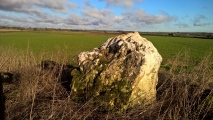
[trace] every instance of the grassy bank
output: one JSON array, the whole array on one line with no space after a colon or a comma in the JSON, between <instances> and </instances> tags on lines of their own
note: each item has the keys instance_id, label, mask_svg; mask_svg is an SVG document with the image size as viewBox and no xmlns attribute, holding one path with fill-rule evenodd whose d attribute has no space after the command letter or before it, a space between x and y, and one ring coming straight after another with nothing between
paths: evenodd
<instances>
[{"instance_id":1,"label":"grassy bank","mask_svg":"<svg viewBox=\"0 0 213 120\"><path fill-rule=\"evenodd\" d=\"M5 117L7 120L16 119L53 119L55 120L60 119L64 120L69 119L162 119L160 120L169 119L208 119L212 118L213 110L213 56L211 53L205 55L199 62L191 64L190 61L190 57L187 53L179 54L168 60L169 69L161 69L159 72L159 82L157 86L157 100L151 105L142 108L139 106L135 108L129 109L127 111L119 112L103 111L101 107L95 107L90 105L89 102L85 103L76 103L70 100L72 96L72 94L67 93L60 83L60 77L54 75L56 71L43 71L39 65L39 62L45 58L64 64L70 64L68 57L69 53L61 51L58 51L54 54L50 56L49 53L40 53L40 57L36 56L29 49L27 53L14 51L13 49L7 50L0 48L0 72L9 72L13 74L13 80L9 82L8 81L3 83L3 90L5 97ZM188 63L192 66L188 68Z\"/></svg>"}]
</instances>

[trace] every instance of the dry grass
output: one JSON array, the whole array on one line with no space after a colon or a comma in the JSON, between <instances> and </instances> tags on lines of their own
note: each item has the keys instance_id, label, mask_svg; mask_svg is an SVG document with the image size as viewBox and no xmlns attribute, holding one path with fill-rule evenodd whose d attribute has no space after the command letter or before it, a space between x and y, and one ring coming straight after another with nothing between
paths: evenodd
<instances>
[{"instance_id":1,"label":"dry grass","mask_svg":"<svg viewBox=\"0 0 213 120\"><path fill-rule=\"evenodd\" d=\"M30 119L61 120L74 119L157 119L161 120L168 119L188 119L192 120L197 119L212 119L213 115L213 54L209 54L199 62L195 63L191 63L190 57L185 54L178 54L175 58L170 60L159 72L159 82L157 86L157 98L156 102L149 106L132 108L122 112L105 111L101 109L101 105L97 106L91 106L90 101L83 103L75 103L70 100L72 96L66 90L60 83L60 77L55 75L56 70L46 71L42 70L38 65L45 57L49 53L42 53L39 58L37 55L36 57L29 51L25 54L20 52L16 52L10 49L6 51L4 49L0 49L0 72L9 72L13 74L13 81L9 83L3 83L5 99L5 119L9 120L13 119L17 120ZM52 55L49 59L64 64L68 64L70 61L63 52L60 51ZM62 72L62 67L58 70Z\"/></svg>"}]
</instances>

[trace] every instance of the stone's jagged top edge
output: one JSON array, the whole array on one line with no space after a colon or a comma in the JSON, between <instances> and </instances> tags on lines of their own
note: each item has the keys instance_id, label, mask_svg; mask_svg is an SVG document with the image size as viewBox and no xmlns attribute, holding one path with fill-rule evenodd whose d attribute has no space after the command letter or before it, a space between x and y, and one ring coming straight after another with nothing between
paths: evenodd
<instances>
[{"instance_id":1,"label":"stone's jagged top edge","mask_svg":"<svg viewBox=\"0 0 213 120\"><path fill-rule=\"evenodd\" d=\"M114 37L115 38L119 38L124 40L130 37L134 37L133 36L137 38L144 38L142 37L141 37L139 33L136 31L135 32L131 32L126 34L122 34Z\"/></svg>"},{"instance_id":2,"label":"stone's jagged top edge","mask_svg":"<svg viewBox=\"0 0 213 120\"><path fill-rule=\"evenodd\" d=\"M136 35L141 35L136 31L132 32Z\"/></svg>"},{"instance_id":3,"label":"stone's jagged top edge","mask_svg":"<svg viewBox=\"0 0 213 120\"><path fill-rule=\"evenodd\" d=\"M106 40L109 40L117 38L124 40L130 37L134 37L133 36L137 38L138 40L138 38L141 39L139 38L147 39L143 37L138 33L140 32L135 31L133 32L132 32L121 34L120 35L109 38Z\"/></svg>"},{"instance_id":4,"label":"stone's jagged top edge","mask_svg":"<svg viewBox=\"0 0 213 120\"><path fill-rule=\"evenodd\" d=\"M121 34L117 36L109 38L98 48L101 49L105 49L109 47L106 47L113 43L118 42L119 42L119 46L122 45L122 42L119 41L122 41L126 43L124 44L130 43L130 44L134 43L133 44L137 43L141 45L143 42L148 43L146 44L151 44L149 43L150 41L145 38L140 36L139 32L135 31L136 32L131 32L123 34Z\"/></svg>"},{"instance_id":5,"label":"stone's jagged top edge","mask_svg":"<svg viewBox=\"0 0 213 120\"><path fill-rule=\"evenodd\" d=\"M128 36L137 35L141 36L140 35L137 31L133 32L132 32L124 34L118 35L121 36Z\"/></svg>"},{"instance_id":6,"label":"stone's jagged top edge","mask_svg":"<svg viewBox=\"0 0 213 120\"><path fill-rule=\"evenodd\" d=\"M127 34L133 35L141 35L136 31L132 32L126 34L129 35Z\"/></svg>"}]
</instances>

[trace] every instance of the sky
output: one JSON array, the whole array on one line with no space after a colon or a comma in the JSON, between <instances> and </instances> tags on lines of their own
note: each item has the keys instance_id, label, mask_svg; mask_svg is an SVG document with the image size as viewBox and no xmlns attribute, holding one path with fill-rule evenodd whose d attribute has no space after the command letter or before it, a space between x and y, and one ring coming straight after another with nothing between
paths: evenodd
<instances>
[{"instance_id":1,"label":"sky","mask_svg":"<svg viewBox=\"0 0 213 120\"><path fill-rule=\"evenodd\" d=\"M33 28L58 28L67 29L108 30L138 31L145 32L213 32L213 0L0 0L0 26L20 27Z\"/></svg>"}]
</instances>

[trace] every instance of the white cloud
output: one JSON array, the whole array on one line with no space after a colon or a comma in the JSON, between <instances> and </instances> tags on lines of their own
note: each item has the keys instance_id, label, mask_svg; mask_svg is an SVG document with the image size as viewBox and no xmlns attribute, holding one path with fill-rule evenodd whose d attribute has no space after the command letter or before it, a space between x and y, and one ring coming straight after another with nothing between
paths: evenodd
<instances>
[{"instance_id":1,"label":"white cloud","mask_svg":"<svg viewBox=\"0 0 213 120\"><path fill-rule=\"evenodd\" d=\"M0 10L7 11L19 12L31 14L32 13L37 14L37 11L39 11L39 9L44 8L49 9L55 12L60 12L64 13L67 12L67 9L71 9L72 10L76 8L78 6L74 3L72 3L67 0L35 0L0 0Z\"/></svg>"},{"instance_id":2,"label":"white cloud","mask_svg":"<svg viewBox=\"0 0 213 120\"><path fill-rule=\"evenodd\" d=\"M89 1L85 1L84 3L84 7L87 8L93 8L94 7Z\"/></svg>"},{"instance_id":3,"label":"white cloud","mask_svg":"<svg viewBox=\"0 0 213 120\"><path fill-rule=\"evenodd\" d=\"M111 17L112 13L112 11L111 10L103 9L105 10L91 9L86 9L88 10L83 10L82 13L83 15L93 18L100 19L104 19L110 17Z\"/></svg>"},{"instance_id":4,"label":"white cloud","mask_svg":"<svg viewBox=\"0 0 213 120\"><path fill-rule=\"evenodd\" d=\"M111 26L113 23L112 24L113 20L112 22L113 15L113 11L106 9L100 10L96 9L92 8L94 9L90 9L84 10L83 9L82 14L90 20L90 25L101 26L101 27L106 26Z\"/></svg>"},{"instance_id":5,"label":"white cloud","mask_svg":"<svg viewBox=\"0 0 213 120\"><path fill-rule=\"evenodd\" d=\"M67 18L62 20L61 22L66 24L69 25L89 25L91 21L87 18L73 14L72 14Z\"/></svg>"},{"instance_id":6,"label":"white cloud","mask_svg":"<svg viewBox=\"0 0 213 120\"><path fill-rule=\"evenodd\" d=\"M67 0L33 0L0 0L0 7L1 13L5 13L5 15L4 16L0 14L1 15L1 19L12 21L14 21L17 25L15 26L24 26L22 25L23 23L25 28L27 24L30 27L39 27L50 26L55 27L60 24L65 23L67 19L63 18L58 16L58 13L63 13L61 14L67 13L68 10L73 10L78 6L74 3L70 2ZM51 13L43 11L45 10L43 9L47 9L53 12L51 12ZM18 14L16 15L20 17L18 17L14 16L14 12ZM73 23L72 21L73 25L75 23L75 19L72 19ZM81 25L81 21L82 20L78 21ZM50 14L52 13L56 13L54 15ZM13 22L8 22L8 24L11 23ZM9 14L13 14L13 16L12 16ZM24 15L25 17L22 16Z\"/></svg>"},{"instance_id":7,"label":"white cloud","mask_svg":"<svg viewBox=\"0 0 213 120\"><path fill-rule=\"evenodd\" d=\"M107 5L108 6L112 6L125 7L132 7L135 2L141 2L144 0L98 0L101 1L106 1Z\"/></svg>"},{"instance_id":8,"label":"white cloud","mask_svg":"<svg viewBox=\"0 0 213 120\"><path fill-rule=\"evenodd\" d=\"M188 24L183 23L179 23L174 25L177 26L180 28L188 28L189 27Z\"/></svg>"},{"instance_id":9,"label":"white cloud","mask_svg":"<svg viewBox=\"0 0 213 120\"><path fill-rule=\"evenodd\" d=\"M199 14L194 18L193 22L193 25L196 26L203 26L210 25L210 23L201 22L201 20L207 19L204 15L200 14Z\"/></svg>"},{"instance_id":10,"label":"white cloud","mask_svg":"<svg viewBox=\"0 0 213 120\"><path fill-rule=\"evenodd\" d=\"M119 22L123 22L124 20L124 18L120 16L114 16L113 21L119 23Z\"/></svg>"},{"instance_id":11,"label":"white cloud","mask_svg":"<svg viewBox=\"0 0 213 120\"><path fill-rule=\"evenodd\" d=\"M145 11L141 9L136 9L138 10L130 11L125 11L122 13L125 19L129 21L129 22L133 22L137 24L138 25L152 25L157 24L166 23L176 20L176 17L168 15L168 13L165 17L165 15L154 15L146 13Z\"/></svg>"},{"instance_id":12,"label":"white cloud","mask_svg":"<svg viewBox=\"0 0 213 120\"><path fill-rule=\"evenodd\" d=\"M194 22L193 25L196 26L203 26L210 25L210 23L206 23L198 22Z\"/></svg>"}]
</instances>

